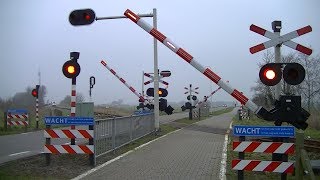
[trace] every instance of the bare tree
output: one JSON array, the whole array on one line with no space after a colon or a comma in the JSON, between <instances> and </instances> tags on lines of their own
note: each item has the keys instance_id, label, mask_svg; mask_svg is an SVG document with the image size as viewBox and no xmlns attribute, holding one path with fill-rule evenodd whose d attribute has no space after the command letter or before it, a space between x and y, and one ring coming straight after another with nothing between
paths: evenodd
<instances>
[{"instance_id":1,"label":"bare tree","mask_svg":"<svg viewBox=\"0 0 320 180\"><path fill-rule=\"evenodd\" d=\"M308 110L310 111L311 107L315 105L314 102L319 102L320 96L320 58L319 56L313 57L307 56L303 54L299 54L297 58L297 62L298 62L304 66L306 73L305 79L300 85L296 86L296 91L300 93L301 94L303 98L302 97L303 100L307 105Z\"/></svg>"}]
</instances>

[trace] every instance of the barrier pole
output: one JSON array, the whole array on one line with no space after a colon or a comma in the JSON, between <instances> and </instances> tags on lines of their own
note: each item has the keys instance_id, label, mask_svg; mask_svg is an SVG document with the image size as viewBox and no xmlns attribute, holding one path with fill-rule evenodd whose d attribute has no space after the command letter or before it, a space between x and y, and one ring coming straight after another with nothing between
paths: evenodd
<instances>
[{"instance_id":1,"label":"barrier pole","mask_svg":"<svg viewBox=\"0 0 320 180\"><path fill-rule=\"evenodd\" d=\"M4 128L6 132L7 130L7 112L4 112Z\"/></svg>"},{"instance_id":2,"label":"barrier pole","mask_svg":"<svg viewBox=\"0 0 320 180\"><path fill-rule=\"evenodd\" d=\"M51 153L46 153L46 164L47 166L50 165L51 161ZM46 145L51 145L51 138L46 138ZM51 129L51 126L50 125L46 125L46 129Z\"/></svg>"},{"instance_id":3,"label":"barrier pole","mask_svg":"<svg viewBox=\"0 0 320 180\"><path fill-rule=\"evenodd\" d=\"M238 170L238 180L244 180L244 171L242 170ZM244 152L240 152L238 153L239 159L243 160L245 156ZM245 141L245 136L239 136L239 140L240 142Z\"/></svg>"},{"instance_id":4,"label":"barrier pole","mask_svg":"<svg viewBox=\"0 0 320 180\"><path fill-rule=\"evenodd\" d=\"M238 90L231 87L230 83L226 83L222 78L215 73L209 68L206 68L196 61L196 59L183 49L173 42L167 37L138 16L138 15L131 11L132 10L127 9L123 14L127 17L148 33L154 37L179 56L196 69L208 78L213 82L215 83L229 94L247 107L259 116L263 116L268 112L263 107L259 107L252 101L245 96L239 91Z\"/></svg>"}]
</instances>

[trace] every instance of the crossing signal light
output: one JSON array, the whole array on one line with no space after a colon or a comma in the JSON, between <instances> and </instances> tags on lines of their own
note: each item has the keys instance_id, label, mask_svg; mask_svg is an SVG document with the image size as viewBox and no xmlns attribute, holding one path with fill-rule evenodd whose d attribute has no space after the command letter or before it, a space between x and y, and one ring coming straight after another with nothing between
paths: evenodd
<instances>
[{"instance_id":1,"label":"crossing signal light","mask_svg":"<svg viewBox=\"0 0 320 180\"><path fill-rule=\"evenodd\" d=\"M167 90L163 88L159 88L158 95L159 93L159 97L166 97L168 95L168 91ZM153 97L154 97L154 88L148 88L146 92L148 96Z\"/></svg>"},{"instance_id":2,"label":"crossing signal light","mask_svg":"<svg viewBox=\"0 0 320 180\"><path fill-rule=\"evenodd\" d=\"M33 95L31 96L38 97L38 93L36 89L33 89L31 93Z\"/></svg>"},{"instance_id":3,"label":"crossing signal light","mask_svg":"<svg viewBox=\"0 0 320 180\"><path fill-rule=\"evenodd\" d=\"M281 66L281 64L275 63L269 63L265 65L260 69L259 76L262 83L268 86L273 86L277 84L281 81L282 77Z\"/></svg>"},{"instance_id":4,"label":"crossing signal light","mask_svg":"<svg viewBox=\"0 0 320 180\"><path fill-rule=\"evenodd\" d=\"M66 62L65 62L62 68L63 74L68 78L74 78L78 76L80 72L81 69L80 66L76 60L70 60Z\"/></svg>"},{"instance_id":5,"label":"crossing signal light","mask_svg":"<svg viewBox=\"0 0 320 180\"><path fill-rule=\"evenodd\" d=\"M283 78L285 82L291 85L297 85L301 83L304 80L305 76L305 71L304 67L300 64L296 63L291 63L286 65L283 71Z\"/></svg>"},{"instance_id":6,"label":"crossing signal light","mask_svg":"<svg viewBox=\"0 0 320 180\"><path fill-rule=\"evenodd\" d=\"M279 83L283 77L285 82L291 85L297 85L301 83L304 80L305 76L305 71L304 67L300 64L296 63L270 63L266 64L260 69L259 76L262 83L268 86L273 86ZM283 65L284 67L282 71L282 69Z\"/></svg>"},{"instance_id":7,"label":"crossing signal light","mask_svg":"<svg viewBox=\"0 0 320 180\"><path fill-rule=\"evenodd\" d=\"M36 85L36 88L31 91L31 95L34 97L38 98L39 94L38 93L40 85Z\"/></svg>"},{"instance_id":8,"label":"crossing signal light","mask_svg":"<svg viewBox=\"0 0 320 180\"><path fill-rule=\"evenodd\" d=\"M95 18L96 18L95 13L92 9L82 9L78 10L75 10L70 13L69 17L69 21L72 25L76 26L83 25L88 25L94 22Z\"/></svg>"}]
</instances>

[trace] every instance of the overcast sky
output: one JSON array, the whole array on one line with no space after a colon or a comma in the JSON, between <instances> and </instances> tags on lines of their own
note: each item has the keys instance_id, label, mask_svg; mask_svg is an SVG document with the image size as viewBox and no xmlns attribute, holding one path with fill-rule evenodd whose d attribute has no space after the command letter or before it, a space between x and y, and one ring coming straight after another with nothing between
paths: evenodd
<instances>
[{"instance_id":1,"label":"overcast sky","mask_svg":"<svg viewBox=\"0 0 320 180\"><path fill-rule=\"evenodd\" d=\"M153 8L157 8L158 18L158 30L195 57L200 64L211 67L213 71L225 80L229 80L232 86L238 89L251 98L253 94L250 89L258 78L259 69L257 63L261 61L264 51L252 55L249 51L250 47L263 42L268 39L249 30L249 25L254 24L272 32L271 22L275 20L281 20L283 25L281 35L308 25L312 26L312 32L293 40L298 43L313 48L313 55L320 54L320 0L273 0L268 1L244 0L240 1L222 0L217 1L207 0L188 1L184 0L169 0L153 1L147 0L131 1L127 0L117 1L104 0L94 1L72 0L67 1L63 0L48 1L40 0L0 0L1 29L0 27L0 80L1 84L0 93L1 98L12 97L15 93L24 91L27 86L35 86L38 82L38 67L41 71L41 84L47 87L47 99L58 102L71 93L71 80L64 77L61 70L63 64L69 57L70 51L80 51L80 57L78 61L81 66L81 72L77 79L77 92L81 92L89 101L89 76L96 76L92 100L97 104L107 103L115 100L122 99L128 103L136 103L139 99L127 89L122 83L99 63L102 59L131 85L141 92L142 71L153 72L153 38L129 19L97 21L88 26L71 26L68 20L69 13L74 9L85 8L90 8L94 10L97 17L122 15L127 8L136 13L152 13ZM172 71L172 76L163 80L169 82L168 101L180 101L186 99L184 88L191 84L195 87L199 87L200 98L219 87L203 75L162 44L158 42L159 64L160 70L168 70ZM221 100L234 101L233 97L221 90L213 96L214 100ZM281 48L283 54L295 51L286 47ZM152 25L152 17L145 20Z\"/></svg>"}]
</instances>

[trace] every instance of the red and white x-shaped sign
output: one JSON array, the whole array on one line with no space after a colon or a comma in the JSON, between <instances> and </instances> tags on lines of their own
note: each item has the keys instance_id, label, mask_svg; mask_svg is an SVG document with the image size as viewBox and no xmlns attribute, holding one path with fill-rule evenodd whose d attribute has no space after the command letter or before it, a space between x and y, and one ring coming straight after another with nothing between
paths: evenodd
<instances>
[{"instance_id":1,"label":"red and white x-shaped sign","mask_svg":"<svg viewBox=\"0 0 320 180\"><path fill-rule=\"evenodd\" d=\"M270 40L252 47L251 46L250 51L253 55L255 53L271 47L275 46L279 44L283 44L291 48L303 53L307 55L311 55L313 50L304 46L291 41L291 39L295 38L310 32L312 31L312 29L310 25L283 35L281 36L266 30L262 28L252 24L250 27L250 30L270 39Z\"/></svg>"},{"instance_id":2,"label":"red and white x-shaped sign","mask_svg":"<svg viewBox=\"0 0 320 180\"><path fill-rule=\"evenodd\" d=\"M151 80L144 82L144 85L146 85L150 83L154 82L154 76L153 76L148 73L144 73L144 76L151 78ZM159 76L159 82L161 82L163 84L168 86L170 84L167 82L160 79L164 77L163 76Z\"/></svg>"}]
</instances>

